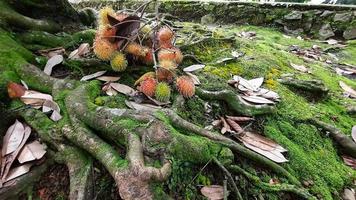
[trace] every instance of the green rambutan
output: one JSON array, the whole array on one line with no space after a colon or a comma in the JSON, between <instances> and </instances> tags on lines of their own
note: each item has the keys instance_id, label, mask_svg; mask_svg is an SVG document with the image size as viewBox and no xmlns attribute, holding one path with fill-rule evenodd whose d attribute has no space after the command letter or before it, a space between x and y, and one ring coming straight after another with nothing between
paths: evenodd
<instances>
[{"instance_id":1,"label":"green rambutan","mask_svg":"<svg viewBox=\"0 0 356 200\"><path fill-rule=\"evenodd\" d=\"M186 76L181 76L176 79L176 86L180 94L187 98L192 97L195 93L195 86L193 81L190 77Z\"/></svg>"},{"instance_id":2,"label":"green rambutan","mask_svg":"<svg viewBox=\"0 0 356 200\"><path fill-rule=\"evenodd\" d=\"M125 70L128 64L128 63L124 54L120 52L115 52L112 57L110 62L111 66L114 71L121 72Z\"/></svg>"},{"instance_id":3,"label":"green rambutan","mask_svg":"<svg viewBox=\"0 0 356 200\"><path fill-rule=\"evenodd\" d=\"M169 101L171 93L171 90L168 84L164 82L161 82L157 84L155 92L155 96L158 101L165 102Z\"/></svg>"}]
</instances>

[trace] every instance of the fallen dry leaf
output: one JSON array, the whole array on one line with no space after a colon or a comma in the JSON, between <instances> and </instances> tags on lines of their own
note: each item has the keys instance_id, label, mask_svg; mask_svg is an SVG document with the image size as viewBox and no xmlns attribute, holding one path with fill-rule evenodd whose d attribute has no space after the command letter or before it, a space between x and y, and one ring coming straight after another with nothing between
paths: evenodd
<instances>
[{"instance_id":1,"label":"fallen dry leaf","mask_svg":"<svg viewBox=\"0 0 356 200\"><path fill-rule=\"evenodd\" d=\"M228 118L227 117L226 121L235 132L236 130L236 133L240 133L244 131L243 130L240 125L233 120Z\"/></svg>"},{"instance_id":2,"label":"fallen dry leaf","mask_svg":"<svg viewBox=\"0 0 356 200\"><path fill-rule=\"evenodd\" d=\"M131 101L129 101L125 100L125 104L130 108L135 110L144 111L155 111L161 108L160 106L156 106L149 104L141 104Z\"/></svg>"},{"instance_id":3,"label":"fallen dry leaf","mask_svg":"<svg viewBox=\"0 0 356 200\"><path fill-rule=\"evenodd\" d=\"M224 190L223 186L217 185L213 185L209 186L205 186L201 189L201 193L210 200L220 200L224 198Z\"/></svg>"},{"instance_id":4,"label":"fallen dry leaf","mask_svg":"<svg viewBox=\"0 0 356 200\"><path fill-rule=\"evenodd\" d=\"M90 51L90 44L88 43L82 43L77 49L73 51L69 54L68 59L78 59L84 55L89 53Z\"/></svg>"},{"instance_id":5,"label":"fallen dry leaf","mask_svg":"<svg viewBox=\"0 0 356 200\"><path fill-rule=\"evenodd\" d=\"M14 124L9 127L3 139L2 151L2 155L4 158L4 156L13 152L19 147L24 137L25 132L25 128L22 123L17 120L16 120Z\"/></svg>"},{"instance_id":6,"label":"fallen dry leaf","mask_svg":"<svg viewBox=\"0 0 356 200\"><path fill-rule=\"evenodd\" d=\"M47 62L45 66L43 71L44 71L45 74L50 75L51 75L53 67L63 62L63 58L64 59L62 55L56 55L52 57L51 57Z\"/></svg>"},{"instance_id":7,"label":"fallen dry leaf","mask_svg":"<svg viewBox=\"0 0 356 200\"><path fill-rule=\"evenodd\" d=\"M233 120L237 122L243 122L252 121L255 119L250 117L246 117L232 116L225 116L228 118Z\"/></svg>"},{"instance_id":8,"label":"fallen dry leaf","mask_svg":"<svg viewBox=\"0 0 356 200\"><path fill-rule=\"evenodd\" d=\"M345 93L352 98L356 98L356 91L352 88L342 81L339 81L339 84L341 88L345 91Z\"/></svg>"},{"instance_id":9,"label":"fallen dry leaf","mask_svg":"<svg viewBox=\"0 0 356 200\"><path fill-rule=\"evenodd\" d=\"M108 82L115 82L119 80L121 78L117 76L100 76L96 78L98 80Z\"/></svg>"},{"instance_id":10,"label":"fallen dry leaf","mask_svg":"<svg viewBox=\"0 0 356 200\"><path fill-rule=\"evenodd\" d=\"M81 81L85 81L93 79L101 76L107 72L105 71L98 71L98 72L84 76L79 80Z\"/></svg>"},{"instance_id":11,"label":"fallen dry leaf","mask_svg":"<svg viewBox=\"0 0 356 200\"><path fill-rule=\"evenodd\" d=\"M29 164L22 165L11 170L9 172L4 182L6 182L16 178L29 172L31 167L34 164L32 163L27 163Z\"/></svg>"},{"instance_id":12,"label":"fallen dry leaf","mask_svg":"<svg viewBox=\"0 0 356 200\"><path fill-rule=\"evenodd\" d=\"M231 129L229 125L223 117L220 117L221 122L222 120L222 125L221 134L225 134L227 132L231 132Z\"/></svg>"},{"instance_id":13,"label":"fallen dry leaf","mask_svg":"<svg viewBox=\"0 0 356 200\"><path fill-rule=\"evenodd\" d=\"M23 85L26 90L30 89L29 88L27 84L22 80L20 80L21 84Z\"/></svg>"},{"instance_id":14,"label":"fallen dry leaf","mask_svg":"<svg viewBox=\"0 0 356 200\"><path fill-rule=\"evenodd\" d=\"M56 102L49 100L45 100L42 106L42 112L46 113L47 112L53 111L50 117L53 121L57 121L61 119L63 117L60 114L60 108Z\"/></svg>"},{"instance_id":15,"label":"fallen dry leaf","mask_svg":"<svg viewBox=\"0 0 356 200\"><path fill-rule=\"evenodd\" d=\"M21 163L27 162L40 159L45 155L46 151L46 146L42 144L37 141L33 141L33 142L28 144L24 146L17 159Z\"/></svg>"},{"instance_id":16,"label":"fallen dry leaf","mask_svg":"<svg viewBox=\"0 0 356 200\"><path fill-rule=\"evenodd\" d=\"M40 55L41 54L43 56L48 57L46 58L50 58L56 55L63 55L65 53L65 49L62 47L58 47L54 48L41 50L38 51Z\"/></svg>"},{"instance_id":17,"label":"fallen dry leaf","mask_svg":"<svg viewBox=\"0 0 356 200\"><path fill-rule=\"evenodd\" d=\"M240 97L247 101L255 104L274 104L276 103L268 99L262 97L256 96L242 96Z\"/></svg>"},{"instance_id":18,"label":"fallen dry leaf","mask_svg":"<svg viewBox=\"0 0 356 200\"><path fill-rule=\"evenodd\" d=\"M242 143L248 148L264 156L277 163L281 163L289 161L280 153L281 152L275 150L271 151L266 151L254 146L244 142Z\"/></svg>"},{"instance_id":19,"label":"fallen dry leaf","mask_svg":"<svg viewBox=\"0 0 356 200\"><path fill-rule=\"evenodd\" d=\"M292 63L289 64L293 67L293 68L297 70L305 73L309 72L309 69L307 68L303 65L299 65Z\"/></svg>"},{"instance_id":20,"label":"fallen dry leaf","mask_svg":"<svg viewBox=\"0 0 356 200\"><path fill-rule=\"evenodd\" d=\"M349 166L354 169L356 169L356 159L352 157L344 155L342 156L344 163L348 166Z\"/></svg>"},{"instance_id":21,"label":"fallen dry leaf","mask_svg":"<svg viewBox=\"0 0 356 200\"><path fill-rule=\"evenodd\" d=\"M192 65L184 68L183 71L186 72L191 72L202 69L206 66L203 64L194 64L196 65Z\"/></svg>"},{"instance_id":22,"label":"fallen dry leaf","mask_svg":"<svg viewBox=\"0 0 356 200\"><path fill-rule=\"evenodd\" d=\"M116 90L116 91L126 95L131 96L135 94L136 92L137 91L132 88L126 85L118 83L109 83L112 88Z\"/></svg>"}]
</instances>

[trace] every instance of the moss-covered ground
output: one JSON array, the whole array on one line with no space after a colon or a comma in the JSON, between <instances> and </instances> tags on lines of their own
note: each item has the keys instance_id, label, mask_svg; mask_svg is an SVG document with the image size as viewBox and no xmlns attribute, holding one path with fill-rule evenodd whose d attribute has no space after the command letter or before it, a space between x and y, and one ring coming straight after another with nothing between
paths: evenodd
<instances>
[{"instance_id":1,"label":"moss-covered ground","mask_svg":"<svg viewBox=\"0 0 356 200\"><path fill-rule=\"evenodd\" d=\"M259 127L259 131L268 137L278 142L288 149L288 156L289 162L283 165L302 181L313 181L309 189L320 198L327 199L334 199L345 186L350 185L356 174L352 169L344 165L337 146L314 126L301 122L309 118L316 118L340 128L345 134L350 135L352 126L355 125L355 116L349 115L346 111L346 106L355 105L356 101L343 97L343 92L339 85L340 80L356 89L356 81L336 74L332 67L324 62L318 61L305 62L302 58L288 51L290 45L297 45L302 48L311 48L314 44L324 49L331 46L316 40L301 40L295 37L289 37L271 28L265 28L250 26L232 26L206 29L208 28L196 24L184 23L183 33L192 30L196 30L197 38L207 32L211 32L215 40L210 40L186 47L186 52L194 55L204 63L213 63L220 59L231 56L231 51L244 52L244 56L228 63L212 64L207 64L203 72L197 72L203 83L203 87L219 90L222 80L223 84L233 75L238 75L248 79L260 77L265 77L264 86L278 92L282 100L277 106L277 113L258 117L259 121L264 123ZM306 80L316 79L321 80L330 91L327 97L317 101L312 101L294 90L277 82L284 74L293 74L294 78ZM348 41L346 48L334 52L340 62L352 64L356 64L356 41ZM311 69L312 73L301 73L291 67L290 63L305 65ZM256 38L252 39L242 38L237 36L240 31L256 31ZM207 79L204 73L216 75L215 81ZM224 37L233 37L231 41L219 40ZM189 100L186 107L192 108L191 102L196 100ZM195 104L198 109L202 104ZM183 111L183 116L190 115ZM200 115L194 115L195 120ZM201 121L205 125L209 125L205 122ZM317 96L321 94L310 94ZM221 83L216 83L217 79Z\"/></svg>"},{"instance_id":2,"label":"moss-covered ground","mask_svg":"<svg viewBox=\"0 0 356 200\"><path fill-rule=\"evenodd\" d=\"M277 106L277 113L257 117L259 125L255 127L259 132L276 141L287 149L289 162L282 165L299 179L311 183L309 186L312 193L324 199L333 199L338 197L343 188L351 185L356 176L355 171L343 164L338 146L316 128L302 121L309 118L316 118L340 128L344 133L349 135L352 127L355 123L355 116L348 115L345 108L350 105L355 105L355 101L344 97L338 83L341 80L356 89L356 81L337 75L330 65L319 61L306 62L296 55L288 52L289 45L297 45L303 48L310 48L314 45L318 45L322 48L328 48L329 45L313 40L301 40L294 37L286 37L281 33L271 28L265 28L249 26L236 26L213 28L208 29L201 25L185 23L179 33L194 33L198 39L205 33L213 33L211 38L193 45L188 45L183 48L185 54L192 54L204 63L209 63L202 72L197 72L203 87L217 90L228 86L226 82L232 75L239 75L248 79L263 76L265 80L264 86L278 92L281 97L281 101ZM15 41L30 40L33 35L29 34L15 37L8 32L0 29L0 96L5 94L5 86L8 81L19 81L14 69L27 62L37 63L32 53L19 45ZM185 199L194 199L197 195L197 190L193 185L219 184L213 182L214 178L208 168L199 174L200 169L188 162L176 161L173 166L174 172L168 182L168 187L173 194L186 193ZM295 78L304 80L319 79L330 89L328 97L316 101L312 101L294 90L277 82L284 74L294 74ZM210 119L229 111L217 102L212 104L213 114L207 117L204 113L204 101L196 97L187 101L183 108L179 109L181 116L201 126L209 125ZM347 47L335 52L341 62L356 65L356 41L347 41ZM275 177L267 171L255 170L253 164L244 159L238 158L242 166L253 174L257 174L265 181ZM94 103L111 107L123 106L123 95L116 98L106 97L97 97ZM242 57L227 63L212 64L218 60L230 56L232 51L244 53ZM291 62L297 64L302 64L310 68L312 73L301 73L289 66ZM259 190L249 188L248 183L241 178L238 183L241 188L249 189L249 195L258 196ZM241 38L236 35L242 31L256 31L256 38L252 39ZM74 39L65 35L65 43L71 47ZM136 79L122 77L125 83L132 83ZM272 194L266 194L267 199L279 198ZM197 62L186 60L183 67ZM229 36L228 40L221 39ZM33 46L27 48L39 48ZM84 37L82 41L88 39Z\"/></svg>"}]
</instances>

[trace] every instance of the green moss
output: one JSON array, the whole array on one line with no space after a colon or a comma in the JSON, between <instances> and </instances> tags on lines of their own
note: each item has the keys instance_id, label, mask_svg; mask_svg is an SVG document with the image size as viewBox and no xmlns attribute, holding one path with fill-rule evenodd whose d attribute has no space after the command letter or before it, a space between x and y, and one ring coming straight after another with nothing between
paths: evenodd
<instances>
[{"instance_id":1,"label":"green moss","mask_svg":"<svg viewBox=\"0 0 356 200\"><path fill-rule=\"evenodd\" d=\"M235 43L230 45L234 50L245 53L245 56L227 64L209 65L204 68L204 73L197 73L202 83L202 87L213 90L220 90L228 87L226 82L231 76L236 74L248 78L265 77L265 87L271 88L281 96L281 102L277 104L277 113L272 115L259 117L265 122L260 129L266 136L276 141L288 149L288 158L290 162L283 164L291 173L301 180L311 180L315 183L310 187L312 193L324 199L334 199L336 194L342 190L345 186L350 185L356 174L352 169L344 165L339 153L338 148L330 139L313 126L300 122L309 118L318 118L339 128L346 134L350 133L351 128L354 124L354 119L346 113L346 105L356 105L352 100L343 97L338 81L342 81L356 89L356 82L336 74L334 71L321 62L306 63L298 56L288 52L289 45L297 45L303 48L311 48L315 43L325 49L331 46L314 41L300 40L294 37L287 38L274 29L248 26L233 27L222 27L230 36L232 31L236 33L243 31L256 31L256 39L251 40L237 37ZM282 74L293 73L295 78L305 80L320 79L330 91L328 98L315 102L311 102L283 85L279 84L277 80ZM196 53L197 58L206 62L211 62L230 53L232 49L221 51L227 45L219 41L209 41L209 44L197 45L188 50ZM348 46L343 50L335 52L344 63L356 64L353 58L356 56L356 42L348 42ZM303 74L290 67L290 63L302 64L311 68L312 74ZM206 51L202 51L205 45L209 45ZM221 35L225 31L218 31ZM185 117L189 119L189 116L181 115Z\"/></svg>"}]
</instances>

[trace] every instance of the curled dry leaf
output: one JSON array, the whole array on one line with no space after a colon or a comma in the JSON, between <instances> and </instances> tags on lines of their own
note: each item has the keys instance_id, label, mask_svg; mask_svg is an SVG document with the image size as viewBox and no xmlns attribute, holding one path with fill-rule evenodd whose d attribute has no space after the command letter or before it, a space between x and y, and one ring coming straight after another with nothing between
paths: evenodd
<instances>
[{"instance_id":1,"label":"curled dry leaf","mask_svg":"<svg viewBox=\"0 0 356 200\"><path fill-rule=\"evenodd\" d=\"M48 100L44 101L44 102L42 106L42 112L48 112L53 111L50 117L53 121L57 121L61 119L63 117L60 114L60 108L56 102Z\"/></svg>"},{"instance_id":2,"label":"curled dry leaf","mask_svg":"<svg viewBox=\"0 0 356 200\"><path fill-rule=\"evenodd\" d=\"M342 81L339 81L339 83L340 87L344 90L347 95L352 98L356 98L356 91L352 88Z\"/></svg>"},{"instance_id":3,"label":"curled dry leaf","mask_svg":"<svg viewBox=\"0 0 356 200\"><path fill-rule=\"evenodd\" d=\"M44 71L45 74L50 75L51 75L53 67L63 62L63 58L64 59L62 55L56 55L52 57L47 61L47 62L43 71Z\"/></svg>"},{"instance_id":4,"label":"curled dry leaf","mask_svg":"<svg viewBox=\"0 0 356 200\"><path fill-rule=\"evenodd\" d=\"M246 117L232 116L226 116L227 118L233 120L237 122L245 122L252 121L255 119L250 117Z\"/></svg>"},{"instance_id":5,"label":"curled dry leaf","mask_svg":"<svg viewBox=\"0 0 356 200\"><path fill-rule=\"evenodd\" d=\"M276 103L272 101L262 97L256 96L241 96L243 99L249 102L256 104L274 104Z\"/></svg>"},{"instance_id":6,"label":"curled dry leaf","mask_svg":"<svg viewBox=\"0 0 356 200\"><path fill-rule=\"evenodd\" d=\"M289 161L281 154L281 152L275 150L271 151L266 151L254 146L249 144L245 142L242 143L248 148L264 156L277 163L281 163Z\"/></svg>"},{"instance_id":7,"label":"curled dry leaf","mask_svg":"<svg viewBox=\"0 0 356 200\"><path fill-rule=\"evenodd\" d=\"M239 133L243 132L243 130L240 125L233 120L228 118L227 117L226 121L235 132Z\"/></svg>"},{"instance_id":8,"label":"curled dry leaf","mask_svg":"<svg viewBox=\"0 0 356 200\"><path fill-rule=\"evenodd\" d=\"M78 47L79 48L73 51L69 54L68 59L78 59L84 55L89 53L90 51L90 47L89 43L84 43L82 44Z\"/></svg>"},{"instance_id":9,"label":"curled dry leaf","mask_svg":"<svg viewBox=\"0 0 356 200\"><path fill-rule=\"evenodd\" d=\"M186 72L191 72L202 69L206 66L202 64L194 64L196 65L192 65L184 68L183 71Z\"/></svg>"},{"instance_id":10,"label":"curled dry leaf","mask_svg":"<svg viewBox=\"0 0 356 200\"><path fill-rule=\"evenodd\" d=\"M40 159L45 155L46 151L46 146L42 144L37 141L33 141L33 142L28 144L24 146L17 159L18 159L19 162L22 163L26 162Z\"/></svg>"},{"instance_id":11,"label":"curled dry leaf","mask_svg":"<svg viewBox=\"0 0 356 200\"><path fill-rule=\"evenodd\" d=\"M217 185L213 185L209 186L205 186L201 189L201 193L210 200L220 200L224 198L224 190L223 186Z\"/></svg>"},{"instance_id":12,"label":"curled dry leaf","mask_svg":"<svg viewBox=\"0 0 356 200\"><path fill-rule=\"evenodd\" d=\"M222 125L221 134L225 134L227 132L231 132L231 127L230 126L223 117L220 117L221 122L222 120Z\"/></svg>"},{"instance_id":13,"label":"curled dry leaf","mask_svg":"<svg viewBox=\"0 0 356 200\"><path fill-rule=\"evenodd\" d=\"M84 76L79 80L81 81L85 81L93 79L101 76L107 72L105 71L98 71L98 72Z\"/></svg>"}]
</instances>

